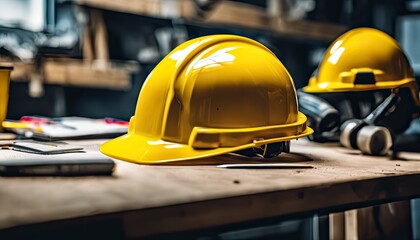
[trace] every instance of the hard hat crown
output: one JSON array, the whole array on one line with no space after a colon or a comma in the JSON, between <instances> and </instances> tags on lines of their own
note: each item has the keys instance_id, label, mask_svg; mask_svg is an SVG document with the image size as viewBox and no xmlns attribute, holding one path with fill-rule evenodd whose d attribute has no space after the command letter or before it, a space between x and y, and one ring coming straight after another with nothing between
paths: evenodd
<instances>
[{"instance_id":1,"label":"hard hat crown","mask_svg":"<svg viewBox=\"0 0 420 240\"><path fill-rule=\"evenodd\" d=\"M370 28L356 28L347 32L334 41L327 50L315 74L309 81L308 86L304 87L304 91L309 92L332 92L357 91L383 89L391 89L406 86L415 87L414 75L407 58L395 40L384 32Z\"/></svg>"}]
</instances>

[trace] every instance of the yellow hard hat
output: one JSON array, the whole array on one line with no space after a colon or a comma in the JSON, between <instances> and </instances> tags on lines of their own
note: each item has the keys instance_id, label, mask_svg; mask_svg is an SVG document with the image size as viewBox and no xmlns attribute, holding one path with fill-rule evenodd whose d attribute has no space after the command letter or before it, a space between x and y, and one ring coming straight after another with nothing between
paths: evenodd
<instances>
[{"instance_id":1,"label":"yellow hard hat","mask_svg":"<svg viewBox=\"0 0 420 240\"><path fill-rule=\"evenodd\" d=\"M302 89L310 93L335 92L360 91L386 89L391 89L405 87L410 87L415 100L419 104L418 88L414 76L413 71L405 55L395 40L384 32L370 28L356 28L347 32L334 41L326 51L325 55L316 72L310 79L308 85Z\"/></svg>"},{"instance_id":2,"label":"yellow hard hat","mask_svg":"<svg viewBox=\"0 0 420 240\"><path fill-rule=\"evenodd\" d=\"M214 156L273 143L287 141L309 135L313 132L306 124L306 117L298 111L295 89L291 77L283 65L269 49L257 42L244 37L229 35L213 35L193 39L178 46L163 59L148 76L140 92L134 116L130 120L128 133L103 144L100 149L103 153L112 157L136 163L153 164Z\"/></svg>"}]
</instances>

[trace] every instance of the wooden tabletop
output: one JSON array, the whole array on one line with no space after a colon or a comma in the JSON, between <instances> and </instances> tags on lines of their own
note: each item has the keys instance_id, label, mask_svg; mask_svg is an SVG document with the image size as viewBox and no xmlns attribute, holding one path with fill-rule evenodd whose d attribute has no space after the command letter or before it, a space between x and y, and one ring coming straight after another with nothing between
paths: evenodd
<instances>
[{"instance_id":1,"label":"wooden tabletop","mask_svg":"<svg viewBox=\"0 0 420 240\"><path fill-rule=\"evenodd\" d=\"M222 163L261 162L261 160L243 158L236 156L222 156L195 162L190 161L172 165L151 166L134 164L116 160L117 166L113 176L105 177L94 176L82 177L0 177L0 229L59 220L95 216L119 216L128 235L134 237L197 229L271 217L374 201L389 201L420 196L420 154L410 153L399 154L400 160L390 160L386 157L374 157L361 155L358 151L346 149L334 144L318 144L302 140L292 142L290 154L283 154L279 157L265 162L280 162L306 164L314 167L309 169L222 169L215 166ZM101 141L92 141L76 142L98 148Z\"/></svg>"}]
</instances>

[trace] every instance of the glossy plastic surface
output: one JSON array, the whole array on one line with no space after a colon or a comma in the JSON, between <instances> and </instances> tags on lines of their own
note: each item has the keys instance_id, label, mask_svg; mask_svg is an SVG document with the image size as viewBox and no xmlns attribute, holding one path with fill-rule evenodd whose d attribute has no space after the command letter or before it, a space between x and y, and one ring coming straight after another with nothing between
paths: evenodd
<instances>
[{"instance_id":1,"label":"glossy plastic surface","mask_svg":"<svg viewBox=\"0 0 420 240\"><path fill-rule=\"evenodd\" d=\"M213 35L187 41L176 48L163 59L149 75L140 93L135 114L130 121L128 134L107 142L101 147L101 151L109 156L133 162L149 164L208 157L275 142L287 141L311 134L312 130L306 126L306 117L298 111L295 89L291 78L284 66L271 51L259 43L247 38L230 35Z\"/></svg>"},{"instance_id":2,"label":"glossy plastic surface","mask_svg":"<svg viewBox=\"0 0 420 240\"><path fill-rule=\"evenodd\" d=\"M11 67L4 67L0 66L0 132L3 130L2 123L5 119L6 118L8 102L9 94L9 84L10 72L11 72L13 68Z\"/></svg>"},{"instance_id":3,"label":"glossy plastic surface","mask_svg":"<svg viewBox=\"0 0 420 240\"><path fill-rule=\"evenodd\" d=\"M358 91L382 89L390 89L404 87L410 87L415 98L419 103L418 88L415 81L413 71L405 55L395 40L385 33L375 29L369 28L357 28L347 32L334 41L328 48L315 76L311 77L308 86L304 87L304 92L331 92Z\"/></svg>"}]
</instances>

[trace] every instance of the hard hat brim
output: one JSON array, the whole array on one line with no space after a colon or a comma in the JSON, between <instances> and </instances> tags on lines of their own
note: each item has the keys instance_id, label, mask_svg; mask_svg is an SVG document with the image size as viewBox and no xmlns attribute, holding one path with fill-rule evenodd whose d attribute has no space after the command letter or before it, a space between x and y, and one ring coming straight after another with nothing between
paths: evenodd
<instances>
[{"instance_id":1,"label":"hard hat brim","mask_svg":"<svg viewBox=\"0 0 420 240\"><path fill-rule=\"evenodd\" d=\"M309 93L314 93L337 92L344 92L365 91L383 89L388 89L399 88L404 87L413 83L415 79L411 78L401 79L403 80L389 81L377 82L374 84L355 84L351 83L333 82L323 82L312 85L310 85L303 87L303 91Z\"/></svg>"},{"instance_id":2,"label":"hard hat brim","mask_svg":"<svg viewBox=\"0 0 420 240\"><path fill-rule=\"evenodd\" d=\"M244 145L232 147L223 147L211 149L198 149L194 148L189 145L170 142L159 139L153 139L143 136L131 134L126 134L105 143L99 148L101 152L113 158L119 159L135 163L146 164L162 164L171 162L204 158L225 154L258 146L254 143L251 143ZM307 126L303 133L295 135L272 139L268 139L265 141L259 141L257 145L286 141L303 137L312 134L313 130Z\"/></svg>"}]
</instances>

